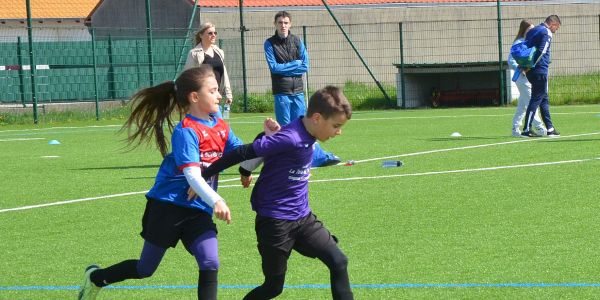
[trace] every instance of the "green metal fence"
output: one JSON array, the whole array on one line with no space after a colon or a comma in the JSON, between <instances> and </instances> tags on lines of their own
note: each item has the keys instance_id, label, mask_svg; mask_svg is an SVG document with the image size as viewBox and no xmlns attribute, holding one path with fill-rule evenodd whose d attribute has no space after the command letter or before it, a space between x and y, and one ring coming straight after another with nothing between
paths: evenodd
<instances>
[{"instance_id":1,"label":"green metal fence","mask_svg":"<svg viewBox=\"0 0 600 300\"><path fill-rule=\"evenodd\" d=\"M355 106L360 109L388 107L402 107L403 94L398 95L400 65L493 62L503 65L505 59L499 62L499 50L506 57L521 19L502 19L502 37L498 37L498 22L494 19L473 18L459 21L416 21L396 23L343 24L351 45L337 26L311 26L296 24L291 31L305 40L311 61L307 80L309 93L326 84L344 85ZM188 29L174 29L154 35L173 38L153 38L150 52L146 29L122 29L117 39L105 34L99 37L95 34L96 30L106 33L106 29L75 29L84 32L72 37L62 36L59 41L47 34L66 28L33 27L33 51L37 68L35 74L36 96L40 104L57 102L126 100L136 91L151 84L151 69L155 84L174 78L188 51L192 46L192 41L184 35ZM584 101L600 102L600 15L561 16L563 26L555 36L552 47L551 88L551 100L572 103ZM245 65L242 59L242 48L239 28L218 26L219 44L225 51L225 59L234 92L234 111L267 111L272 108L270 75L264 59L263 43L274 31L273 27L254 27L245 32ZM11 28L0 26L0 104L31 105L33 100L30 71L30 46L25 35L8 34ZM368 72L373 73L392 100L386 99ZM359 51L370 70L366 68L353 50L353 46ZM533 16L531 20L539 24L545 16ZM421 101L427 106L428 98ZM13 29L25 32L22 27Z\"/></svg>"}]
</instances>

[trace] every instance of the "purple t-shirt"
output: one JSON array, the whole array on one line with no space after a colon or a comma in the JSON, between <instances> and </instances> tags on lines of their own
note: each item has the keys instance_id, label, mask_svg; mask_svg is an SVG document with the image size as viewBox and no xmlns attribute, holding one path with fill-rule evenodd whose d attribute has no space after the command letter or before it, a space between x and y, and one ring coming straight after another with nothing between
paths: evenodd
<instances>
[{"instance_id":1,"label":"purple t-shirt","mask_svg":"<svg viewBox=\"0 0 600 300\"><path fill-rule=\"evenodd\" d=\"M257 155L264 158L264 165L253 190L251 198L252 208L259 216L288 220L297 220L306 216L311 212L308 202L308 182L312 160L315 138L310 135L299 118L286 125L277 133L271 136L264 136L254 141L253 147Z\"/></svg>"}]
</instances>

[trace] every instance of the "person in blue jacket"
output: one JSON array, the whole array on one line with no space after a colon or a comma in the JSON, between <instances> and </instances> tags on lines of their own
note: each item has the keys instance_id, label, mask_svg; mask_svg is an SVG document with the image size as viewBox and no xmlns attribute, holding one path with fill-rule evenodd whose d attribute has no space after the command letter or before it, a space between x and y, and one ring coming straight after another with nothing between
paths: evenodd
<instances>
[{"instance_id":1,"label":"person in blue jacket","mask_svg":"<svg viewBox=\"0 0 600 300\"><path fill-rule=\"evenodd\" d=\"M303 75L309 70L309 57L305 47L301 39L290 32L291 24L291 15L285 11L279 11L274 18L274 22L276 29L275 34L264 42L264 48L266 60L271 73L272 85L272 92L274 96L274 109L277 122L282 126L286 125L300 117L305 115L306 111L306 106L304 94ZM333 154L325 151L321 148L319 144L316 144L312 164L313 167L320 167L334 165L340 163L340 158Z\"/></svg>"},{"instance_id":2,"label":"person in blue jacket","mask_svg":"<svg viewBox=\"0 0 600 300\"><path fill-rule=\"evenodd\" d=\"M512 122L512 135L515 137L521 137L521 133L520 129L531 97L531 85L527 79L523 71L513 56L510 53L507 61L510 69L516 74L513 78L518 78L514 81L519 92L518 103ZM524 42L527 32L535 27L533 25L530 21L523 19L520 23L518 34L513 42L513 46ZM543 123L537 113L534 115L533 124L536 129L536 134L543 136L547 130L543 127Z\"/></svg>"},{"instance_id":3,"label":"person in blue jacket","mask_svg":"<svg viewBox=\"0 0 600 300\"><path fill-rule=\"evenodd\" d=\"M555 128L551 120L549 109L548 82L548 71L551 60L551 54L550 47L552 42L553 34L557 32L561 25L560 18L556 15L551 15L546 18L545 22L531 29L527 34L524 42L527 47L536 47L538 50L534 56L535 65L530 69L525 70L527 78L532 87L531 94L531 98L526 112L524 126L521 136L526 137L531 137L536 135L531 131L531 126L538 107L542 116L542 119L547 129L546 135L553 138L561 135Z\"/></svg>"}]
</instances>

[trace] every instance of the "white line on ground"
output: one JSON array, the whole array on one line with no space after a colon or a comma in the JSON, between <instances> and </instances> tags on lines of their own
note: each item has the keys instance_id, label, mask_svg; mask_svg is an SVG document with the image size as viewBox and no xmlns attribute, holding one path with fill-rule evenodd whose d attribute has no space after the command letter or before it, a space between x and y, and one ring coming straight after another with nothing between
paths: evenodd
<instances>
[{"instance_id":1,"label":"white line on ground","mask_svg":"<svg viewBox=\"0 0 600 300\"><path fill-rule=\"evenodd\" d=\"M78 127L74 126L56 127L41 128L25 129L4 130L0 131L0 133L15 132L19 132L40 131L50 130L61 129L74 129L95 128L99 128L116 127L120 127L123 125L92 125L90 126L84 126Z\"/></svg>"},{"instance_id":2,"label":"white line on ground","mask_svg":"<svg viewBox=\"0 0 600 300\"><path fill-rule=\"evenodd\" d=\"M472 115L474 114L468 115L451 115L429 116L408 116L386 117L364 118L365 119L357 118L352 118L351 121L367 121L390 120L413 119L432 119L463 118L486 117L499 117L514 116L514 112L509 114L480 114ZM557 113L553 112L552 115L567 115L590 114L595 114L599 112L571 112Z\"/></svg>"},{"instance_id":3,"label":"white line on ground","mask_svg":"<svg viewBox=\"0 0 600 300\"><path fill-rule=\"evenodd\" d=\"M148 193L147 189L146 191L135 192L131 192L118 194L108 195L93 197L78 199L62 201L55 202L36 205L25 206L5 209L0 209L0 213L15 211L25 210L44 207L60 205L96 200L112 198L142 194ZM219 188L224 188L237 187L240 185L227 185L223 186L219 186Z\"/></svg>"},{"instance_id":4,"label":"white line on ground","mask_svg":"<svg viewBox=\"0 0 600 300\"><path fill-rule=\"evenodd\" d=\"M352 121L374 121L381 120L404 119L432 119L455 118L487 117L500 117L513 116L512 112L507 114L483 114L479 115L475 114L463 115L451 115L429 116L409 116L387 117L363 118L353 118ZM123 125L92 125L90 126L86 126L78 127L74 126L56 127L25 129L4 130L0 130L0 134L3 133L22 132L41 131L61 129L75 129L98 128L120 127ZM263 118L272 117L271 116L264 116L259 116L237 117L229 119L229 121L235 124L249 124L262 123ZM567 115L590 114L598 114L600 111L589 111L587 112L553 112L552 115ZM256 118L262 119L260 121L237 121L243 119L254 119ZM356 116L363 116L370 115L367 113L358 113L357 111ZM385 113L394 113L398 111L387 111L382 112L378 112L378 114Z\"/></svg>"},{"instance_id":5,"label":"white line on ground","mask_svg":"<svg viewBox=\"0 0 600 300\"><path fill-rule=\"evenodd\" d=\"M5 142L18 141L22 141L37 140L41 140L46 138L13 138L11 139L0 139L0 142Z\"/></svg>"},{"instance_id":6,"label":"white line on ground","mask_svg":"<svg viewBox=\"0 0 600 300\"><path fill-rule=\"evenodd\" d=\"M564 164L577 163L587 162L595 160L600 160L600 157L594 158L572 160L549 162L536 163L490 167L483 168L465 169L456 170L436 171L417 173L388 175L376 176L354 177L346 178L326 179L314 180L309 182L322 182L345 181L389 178L401 177L418 176L435 175L457 173L477 172L484 171L489 171L507 169L533 167Z\"/></svg>"},{"instance_id":7,"label":"white line on ground","mask_svg":"<svg viewBox=\"0 0 600 300\"><path fill-rule=\"evenodd\" d=\"M313 183L360 180L375 179L390 178L416 176L439 175L444 174L473 172L490 171L496 170L520 168L545 166L554 165L578 163L589 162L595 160L600 160L600 157L596 158L592 158L560 161L513 165L479 168L454 170L436 171L416 173L373 176L326 179L312 180L309 182ZM4 209L0 210L0 213L32 209L36 208L74 203L95 200L120 197L147 193L149 191L143 191L139 192L134 192L102 196L79 199L55 202L43 204ZM220 186L220 188L241 187L241 185L238 184L234 185L230 185ZM237 178L230 179L222 180L223 181L230 181L237 180Z\"/></svg>"},{"instance_id":8,"label":"white line on ground","mask_svg":"<svg viewBox=\"0 0 600 300\"><path fill-rule=\"evenodd\" d=\"M355 160L354 163L361 163L386 159L404 157L443 152L455 151L460 150L480 148L493 146L504 145L526 142L545 141L549 141L557 139L562 139L600 134L600 132L595 132L591 133L586 133L571 135L561 135L560 137L550 138L524 138L511 141L494 143L451 148L431 150L404 154L382 157L360 160Z\"/></svg>"}]
</instances>

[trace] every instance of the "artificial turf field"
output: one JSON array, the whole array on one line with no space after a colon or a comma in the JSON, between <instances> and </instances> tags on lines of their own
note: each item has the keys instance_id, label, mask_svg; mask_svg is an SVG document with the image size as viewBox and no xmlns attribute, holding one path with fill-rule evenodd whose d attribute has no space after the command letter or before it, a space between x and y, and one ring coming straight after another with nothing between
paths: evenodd
<instances>
[{"instance_id":1,"label":"artificial turf field","mask_svg":"<svg viewBox=\"0 0 600 300\"><path fill-rule=\"evenodd\" d=\"M313 169L310 187L311 209L340 240L340 246L349 258L349 273L356 299L591 299L600 297L600 111L600 105L551 107L553 120L562 137L523 139L509 136L514 107L355 112L340 136L323 144L324 148L356 164ZM139 256L143 240L139 237L140 223L145 203L144 192L151 187L162 157L151 145L124 152L124 134L118 132L120 121L92 121L59 125L0 126L0 158L2 162L0 192L0 299L75 299L85 266L94 263L104 266ZM218 223L220 260L219 299L240 299L262 280L254 230L254 214L249 205L250 190L240 187L236 167L222 172L219 192L232 209L232 224ZM101 291L98 299L196 299L197 266L196 262L181 245L168 251L153 278L126 281ZM293 253L288 266L285 291L278 299L330 299L328 269L318 261ZM230 123L236 135L248 142L260 131L265 114L233 114ZM404 166L397 168L381 168L382 159L403 160ZM58 140L61 145L48 145L49 140ZM458 131L463 137L449 136Z\"/></svg>"}]
</instances>

